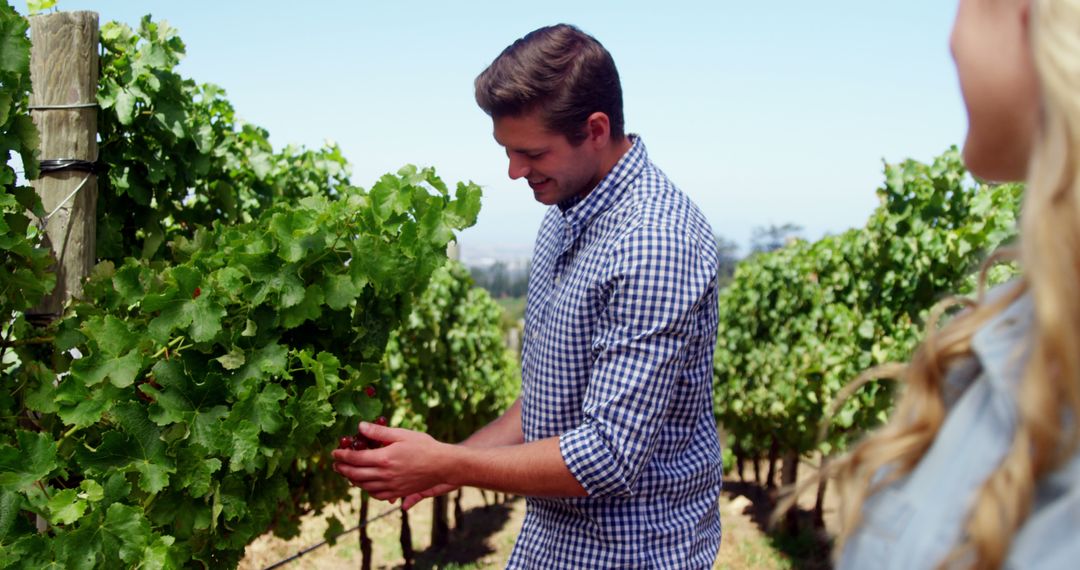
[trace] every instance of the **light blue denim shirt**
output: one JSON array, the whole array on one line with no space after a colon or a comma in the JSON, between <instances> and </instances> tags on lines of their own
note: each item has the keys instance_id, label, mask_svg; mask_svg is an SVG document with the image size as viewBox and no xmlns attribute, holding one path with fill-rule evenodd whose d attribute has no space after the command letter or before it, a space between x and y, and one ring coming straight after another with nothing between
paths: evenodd
<instances>
[{"instance_id":1,"label":"light blue denim shirt","mask_svg":"<svg viewBox=\"0 0 1080 570\"><path fill-rule=\"evenodd\" d=\"M1015 396L1028 355L1027 342L1034 322L1033 301L1027 293L977 331L972 340L974 358L955 367L948 376L945 395L950 410L934 443L913 471L869 498L863 508L863 522L844 546L839 569L913 569L936 568L959 541L977 491L1006 454L1015 431L1017 416ZM1012 542L1005 567L1017 569L1080 569L1080 454L1038 484L1034 509Z\"/></svg>"}]
</instances>

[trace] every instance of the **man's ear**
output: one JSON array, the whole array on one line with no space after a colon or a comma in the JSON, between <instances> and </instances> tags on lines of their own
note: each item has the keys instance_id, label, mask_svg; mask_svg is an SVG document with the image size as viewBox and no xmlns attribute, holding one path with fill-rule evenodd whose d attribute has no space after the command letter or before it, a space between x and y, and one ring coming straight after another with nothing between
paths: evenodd
<instances>
[{"instance_id":1,"label":"man's ear","mask_svg":"<svg viewBox=\"0 0 1080 570\"><path fill-rule=\"evenodd\" d=\"M595 145L600 146L605 146L609 143L611 136L610 120L606 113L600 112L593 112L587 119L586 128L587 138L586 140Z\"/></svg>"}]
</instances>

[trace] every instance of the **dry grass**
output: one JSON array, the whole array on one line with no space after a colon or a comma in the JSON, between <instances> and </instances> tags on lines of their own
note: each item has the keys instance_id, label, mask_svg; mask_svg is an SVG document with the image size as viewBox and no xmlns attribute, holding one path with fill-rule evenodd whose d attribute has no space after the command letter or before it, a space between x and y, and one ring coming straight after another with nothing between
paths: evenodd
<instances>
[{"instance_id":1,"label":"dry grass","mask_svg":"<svg viewBox=\"0 0 1080 570\"><path fill-rule=\"evenodd\" d=\"M462 497L463 527L451 535L450 547L443 552L429 551L433 501L425 501L409 511L413 550L417 554L415 568L501 568L505 565L524 516L524 502L521 498L494 505L494 496L490 492L483 496L477 489L465 489ZM327 526L325 517L333 513L348 529L357 524L359 515L359 491L354 490L349 501L339 503L322 515L304 517L299 537L286 540L266 534L248 546L239 570L255 570L262 569L322 540ZM341 537L334 546L324 546L283 567L292 570L306 569L329 570L345 569L354 570L360 565L359 533L354 532ZM403 558L400 543L401 513L394 513L369 525L368 529L373 545L373 570L383 570L402 568ZM369 505L369 517L394 509L393 505L372 500Z\"/></svg>"},{"instance_id":2,"label":"dry grass","mask_svg":"<svg viewBox=\"0 0 1080 570\"><path fill-rule=\"evenodd\" d=\"M821 541L807 534L792 538L776 538L763 530L772 501L771 495L753 483L725 480L725 490L719 505L723 527L723 541L714 568L736 570L815 568L828 568L827 555ZM524 516L524 500L518 499L495 505L486 505L484 498L477 489L466 489L463 494L464 528L453 532L449 547L440 552L429 551L432 511L431 500L411 509L410 518L417 569L469 570L505 567ZM326 525L324 516L309 516L304 520L299 537L287 541L267 535L249 545L240 570L260 570L322 540ZM335 546L324 546L285 566L288 570L311 569L316 570L357 569L361 563L357 532L342 536ZM373 570L402 569L403 558L399 542L401 523L399 512L369 525L369 534L373 542ZM329 509L348 529L358 523L359 495L355 490L350 500ZM394 508L389 504L371 501L370 517ZM804 508L812 507L812 496L801 503ZM826 508L827 522L831 517L831 509ZM492 502L493 494L487 493L488 503Z\"/></svg>"}]
</instances>

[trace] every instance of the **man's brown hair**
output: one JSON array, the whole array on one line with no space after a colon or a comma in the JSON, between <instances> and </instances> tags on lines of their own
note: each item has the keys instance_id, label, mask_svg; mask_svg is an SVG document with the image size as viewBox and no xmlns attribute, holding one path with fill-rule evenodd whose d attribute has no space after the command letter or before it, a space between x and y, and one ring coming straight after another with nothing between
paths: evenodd
<instances>
[{"instance_id":1,"label":"man's brown hair","mask_svg":"<svg viewBox=\"0 0 1080 570\"><path fill-rule=\"evenodd\" d=\"M475 96L478 104L491 118L516 117L538 110L547 129L564 135L572 145L579 145L586 137L586 120L593 112L604 112L609 118L612 139L622 139L625 135L620 81L613 59L608 51L594 38L571 25L560 24L538 29L517 40L503 51L475 80Z\"/></svg>"}]
</instances>

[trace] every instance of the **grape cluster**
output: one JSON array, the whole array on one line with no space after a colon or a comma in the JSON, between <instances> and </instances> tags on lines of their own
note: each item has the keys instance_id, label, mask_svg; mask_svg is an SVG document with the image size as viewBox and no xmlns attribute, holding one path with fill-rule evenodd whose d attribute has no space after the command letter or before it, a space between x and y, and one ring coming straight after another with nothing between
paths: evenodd
<instances>
[{"instance_id":1,"label":"grape cluster","mask_svg":"<svg viewBox=\"0 0 1080 570\"><path fill-rule=\"evenodd\" d=\"M358 430L355 435L340 437L338 449L348 449L357 450L374 449L382 447L382 443L372 439L362 434ZM373 423L385 427L388 423L386 416L379 416Z\"/></svg>"}]
</instances>

